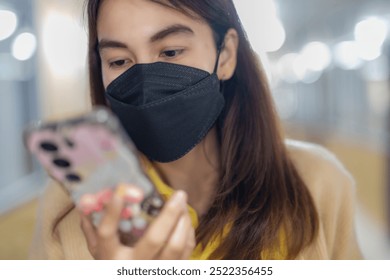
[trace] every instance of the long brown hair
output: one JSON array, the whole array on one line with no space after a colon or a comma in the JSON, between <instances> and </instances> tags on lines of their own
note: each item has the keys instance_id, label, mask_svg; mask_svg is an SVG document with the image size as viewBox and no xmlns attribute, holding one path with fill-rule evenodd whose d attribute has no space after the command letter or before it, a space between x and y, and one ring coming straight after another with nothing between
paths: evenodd
<instances>
[{"instance_id":1,"label":"long brown hair","mask_svg":"<svg viewBox=\"0 0 390 280\"><path fill-rule=\"evenodd\" d=\"M318 215L308 190L289 158L278 126L278 122L265 75L246 37L232 0L149 0L180 11L190 16L197 15L208 23L214 32L217 44L229 28L233 28L238 32L239 40L237 66L233 77L224 83L223 89L226 105L221 120L217 126L221 149L221 173L216 198L208 212L200 219L200 223L196 231L196 240L204 246L214 238L223 235L222 241L211 257L223 259L249 259L274 258L281 245L285 247L287 259L295 258L301 250L315 240L318 229ZM102 80L100 56L97 50L97 19L101 0L87 0L86 4L89 28L89 62L91 97L93 105L106 105ZM223 234L228 222L230 226L230 232Z\"/></svg>"}]
</instances>

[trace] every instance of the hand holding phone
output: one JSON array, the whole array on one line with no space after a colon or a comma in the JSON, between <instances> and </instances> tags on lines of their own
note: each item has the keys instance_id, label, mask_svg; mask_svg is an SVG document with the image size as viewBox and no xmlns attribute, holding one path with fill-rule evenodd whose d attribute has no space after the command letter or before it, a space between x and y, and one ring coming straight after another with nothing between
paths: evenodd
<instances>
[{"instance_id":1,"label":"hand holding phone","mask_svg":"<svg viewBox=\"0 0 390 280\"><path fill-rule=\"evenodd\" d=\"M100 224L96 229L86 217L82 218L82 228L86 237L88 247L92 255L96 259L124 259L128 260L165 259L189 259L195 246L195 236L186 204L186 194L181 191L177 191L167 202L159 215L149 227L145 233L133 247L124 246L122 241L120 243L121 236L118 232L116 227L120 218L120 214L124 201L120 195L114 194L113 199L108 203L106 212Z\"/></svg>"},{"instance_id":2,"label":"hand holding phone","mask_svg":"<svg viewBox=\"0 0 390 280\"><path fill-rule=\"evenodd\" d=\"M108 204L112 199L114 192L122 192L123 203L117 228L122 235L128 237L128 244L134 244L144 233L151 222L158 214L163 206L164 202L142 169L139 160L139 156L132 142L121 127L119 122L111 112L104 108L96 108L90 113L79 117L58 122L36 123L29 126L25 131L24 137L26 146L35 155L51 177L60 183L70 195L77 208L90 218L95 226L99 225L103 217Z\"/></svg>"}]
</instances>

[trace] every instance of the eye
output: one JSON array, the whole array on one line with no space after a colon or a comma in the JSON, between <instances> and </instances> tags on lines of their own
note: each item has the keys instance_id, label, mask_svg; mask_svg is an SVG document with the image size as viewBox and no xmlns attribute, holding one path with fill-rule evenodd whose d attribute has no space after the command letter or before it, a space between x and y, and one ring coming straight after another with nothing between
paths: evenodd
<instances>
[{"instance_id":1,"label":"eye","mask_svg":"<svg viewBox=\"0 0 390 280\"><path fill-rule=\"evenodd\" d=\"M119 68L124 66L128 64L129 62L130 61L123 59L119 59L121 60L117 60L110 62L109 63L109 67L112 68Z\"/></svg>"},{"instance_id":2,"label":"eye","mask_svg":"<svg viewBox=\"0 0 390 280\"><path fill-rule=\"evenodd\" d=\"M178 49L174 50L166 50L162 52L161 52L160 56L163 57L170 58L174 58L183 53L184 49Z\"/></svg>"}]
</instances>

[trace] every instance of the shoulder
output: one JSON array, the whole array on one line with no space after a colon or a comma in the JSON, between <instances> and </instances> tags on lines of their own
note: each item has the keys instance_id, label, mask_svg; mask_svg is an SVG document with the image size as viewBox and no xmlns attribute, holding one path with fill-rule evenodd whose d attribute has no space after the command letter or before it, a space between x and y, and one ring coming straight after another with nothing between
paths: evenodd
<instances>
[{"instance_id":1,"label":"shoulder","mask_svg":"<svg viewBox=\"0 0 390 280\"><path fill-rule=\"evenodd\" d=\"M309 191L315 204L319 219L319 235L313 245L301 255L302 258L319 259L357 259L361 258L360 250L357 244L354 228L355 188L355 183L351 175L334 154L323 147L319 145L298 141L288 140L285 143L290 158Z\"/></svg>"},{"instance_id":2,"label":"shoulder","mask_svg":"<svg viewBox=\"0 0 390 280\"><path fill-rule=\"evenodd\" d=\"M79 216L70 197L61 185L50 179L47 184L45 191L41 199L37 225L34 238L33 245L30 255L31 258L42 259L92 259L86 245L85 239L80 227L80 221Z\"/></svg>"},{"instance_id":3,"label":"shoulder","mask_svg":"<svg viewBox=\"0 0 390 280\"><path fill-rule=\"evenodd\" d=\"M352 192L354 192L354 179L337 157L327 149L319 145L311 143L293 140L290 139L285 141L286 148L292 162L308 188L313 198L316 202L328 198L336 199L338 196L342 196Z\"/></svg>"},{"instance_id":4,"label":"shoulder","mask_svg":"<svg viewBox=\"0 0 390 280\"><path fill-rule=\"evenodd\" d=\"M49 223L53 226L56 220L67 212L69 212L69 209L72 208L73 204L69 196L60 184L51 179L49 179L46 184L44 192L40 202L41 212L45 222Z\"/></svg>"},{"instance_id":5,"label":"shoulder","mask_svg":"<svg viewBox=\"0 0 390 280\"><path fill-rule=\"evenodd\" d=\"M297 165L297 168L301 168L308 169L312 168L331 169L328 171L335 171L341 175L346 176L352 179L350 174L336 156L324 147L317 144L295 140L287 139L285 141L285 145L292 161Z\"/></svg>"},{"instance_id":6,"label":"shoulder","mask_svg":"<svg viewBox=\"0 0 390 280\"><path fill-rule=\"evenodd\" d=\"M64 257L60 242L60 237L58 231L55 230L55 225L58 218L64 213L71 203L63 189L53 181L49 179L45 186L45 190L40 199L36 226L33 240L30 252L30 258L35 259L63 259Z\"/></svg>"}]
</instances>

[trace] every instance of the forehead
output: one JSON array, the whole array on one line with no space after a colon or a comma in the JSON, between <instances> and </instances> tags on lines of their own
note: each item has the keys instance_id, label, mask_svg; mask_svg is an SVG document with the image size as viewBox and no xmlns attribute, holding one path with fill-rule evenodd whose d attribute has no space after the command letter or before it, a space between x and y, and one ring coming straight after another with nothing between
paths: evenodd
<instances>
[{"instance_id":1,"label":"forehead","mask_svg":"<svg viewBox=\"0 0 390 280\"><path fill-rule=\"evenodd\" d=\"M205 32L213 32L206 22L198 17L193 17L175 9L147 0L104 0L99 9L97 25L98 36L100 40L103 37L119 37L123 39L128 38L133 38L151 37L157 30L173 24L180 24L188 26L193 29L195 34Z\"/></svg>"}]
</instances>

